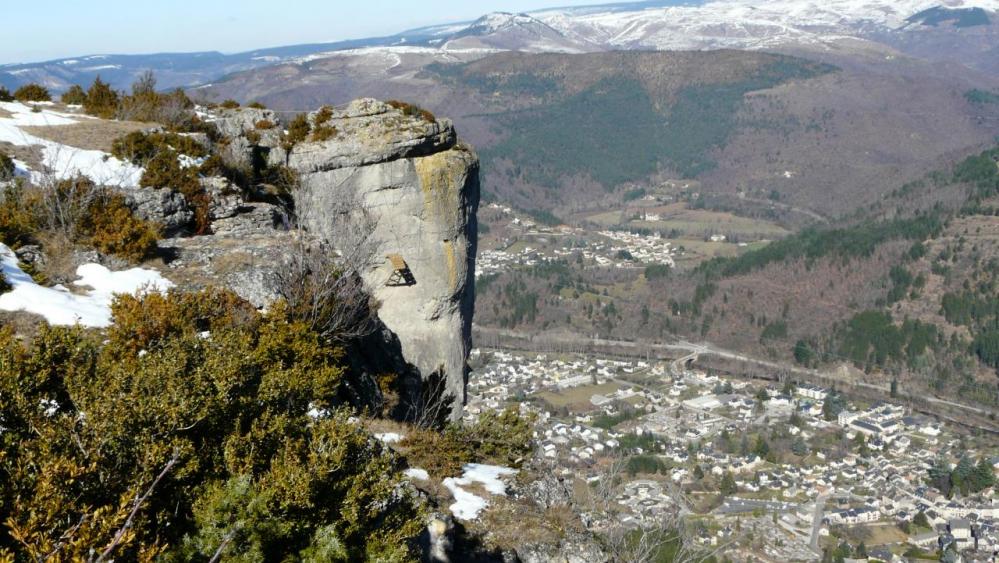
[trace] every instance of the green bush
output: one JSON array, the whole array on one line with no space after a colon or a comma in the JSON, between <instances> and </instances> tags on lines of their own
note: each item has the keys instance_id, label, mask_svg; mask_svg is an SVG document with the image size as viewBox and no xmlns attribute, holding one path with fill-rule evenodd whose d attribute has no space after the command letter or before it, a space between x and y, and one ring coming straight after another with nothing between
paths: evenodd
<instances>
[{"instance_id":1,"label":"green bush","mask_svg":"<svg viewBox=\"0 0 999 563\"><path fill-rule=\"evenodd\" d=\"M265 105L258 101L254 101L247 105L248 108L255 109L262 109L260 110L267 109Z\"/></svg>"},{"instance_id":2,"label":"green bush","mask_svg":"<svg viewBox=\"0 0 999 563\"><path fill-rule=\"evenodd\" d=\"M227 109L236 109L240 107L240 104L236 101L232 99L227 99L220 104L220 107Z\"/></svg>"},{"instance_id":3,"label":"green bush","mask_svg":"<svg viewBox=\"0 0 999 563\"><path fill-rule=\"evenodd\" d=\"M195 158L208 157L208 151L199 143L190 137L170 132L157 132L149 133L141 131L135 131L112 141L111 154L119 159L131 162L142 167L160 153L169 153L174 152Z\"/></svg>"},{"instance_id":4,"label":"green bush","mask_svg":"<svg viewBox=\"0 0 999 563\"><path fill-rule=\"evenodd\" d=\"M210 198L201 185L197 167L184 167L180 164L177 153L172 150L160 150L146 163L146 167L140 180L140 186L145 188L160 189L169 189L182 194L188 204L195 211L194 226L195 234L203 235L210 233Z\"/></svg>"},{"instance_id":5,"label":"green bush","mask_svg":"<svg viewBox=\"0 0 999 563\"><path fill-rule=\"evenodd\" d=\"M114 323L105 335L91 335L78 328L44 328L26 346L8 329L0 329L0 405L4 428L0 451L0 555L31 561L57 551L64 560L90 560L95 547L122 561L208 561L217 553L225 561L401 561L419 558L417 540L426 518L419 502L403 488L399 465L359 425L353 424L339 398L346 371L343 349L329 347L303 324L288 322L278 309L265 315L229 292L213 290L192 294L177 292L118 298L111 307ZM329 416L309 417L313 408L328 410ZM128 534L116 534L129 519Z\"/></svg>"},{"instance_id":6,"label":"green bush","mask_svg":"<svg viewBox=\"0 0 999 563\"><path fill-rule=\"evenodd\" d=\"M85 112L94 116L109 119L113 118L118 110L119 102L119 96L109 85L101 80L98 75L88 90L86 99L83 104Z\"/></svg>"},{"instance_id":7,"label":"green bush","mask_svg":"<svg viewBox=\"0 0 999 563\"><path fill-rule=\"evenodd\" d=\"M155 254L160 233L156 225L136 217L122 195L102 191L93 199L78 226L78 235L88 244L103 253L113 255L134 262L138 262Z\"/></svg>"},{"instance_id":8,"label":"green bush","mask_svg":"<svg viewBox=\"0 0 999 563\"><path fill-rule=\"evenodd\" d=\"M10 102L14 101L14 97L6 87L0 86L0 102Z\"/></svg>"},{"instance_id":9,"label":"green bush","mask_svg":"<svg viewBox=\"0 0 999 563\"><path fill-rule=\"evenodd\" d=\"M35 83L31 83L20 87L14 93L14 97L17 101L24 102L34 102L51 101L51 96L47 88Z\"/></svg>"},{"instance_id":10,"label":"green bush","mask_svg":"<svg viewBox=\"0 0 999 563\"><path fill-rule=\"evenodd\" d=\"M86 92L78 85L72 85L61 97L61 103L68 105L83 105L87 98Z\"/></svg>"}]
</instances>

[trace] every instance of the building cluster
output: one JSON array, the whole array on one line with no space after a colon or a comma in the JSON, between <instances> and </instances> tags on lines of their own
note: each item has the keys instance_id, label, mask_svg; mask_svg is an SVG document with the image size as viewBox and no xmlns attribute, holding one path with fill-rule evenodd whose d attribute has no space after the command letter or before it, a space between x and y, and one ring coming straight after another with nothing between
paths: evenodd
<instances>
[{"instance_id":1,"label":"building cluster","mask_svg":"<svg viewBox=\"0 0 999 563\"><path fill-rule=\"evenodd\" d=\"M592 483L605 478L609 461L638 457L658 459L656 469L625 478L616 493L624 521L644 522L676 507L675 490L687 490L686 496L705 495L698 487L699 480L733 479L734 487L721 504L698 516L712 524L700 540L707 546L730 540L735 522L757 521L756 538L771 535L782 540L769 548L794 559L809 549L814 559L845 530L858 527L895 529L891 547L896 555L913 548L931 551L951 549L984 555L999 551L999 499L991 488L976 495L946 497L929 484L929 470L940 458L955 463L964 455L975 460L991 456L985 448L969 448L958 434L941 422L889 402L851 403L837 394L838 413L831 413L826 401L833 401L831 390L811 384L764 387L653 361L624 361L576 356L535 355L499 351L475 352L480 365L470 379L468 417L515 402L539 412L538 452L563 474ZM798 447L800 455L762 455L746 437L779 433Z\"/></svg>"}]
</instances>

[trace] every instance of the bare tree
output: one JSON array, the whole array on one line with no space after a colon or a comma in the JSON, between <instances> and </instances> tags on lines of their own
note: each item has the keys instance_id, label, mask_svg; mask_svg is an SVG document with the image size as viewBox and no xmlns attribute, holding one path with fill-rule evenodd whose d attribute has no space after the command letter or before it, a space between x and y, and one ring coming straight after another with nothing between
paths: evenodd
<instances>
[{"instance_id":1,"label":"bare tree","mask_svg":"<svg viewBox=\"0 0 999 563\"><path fill-rule=\"evenodd\" d=\"M590 504L603 523L601 533L605 548L612 561L643 563L653 561L662 550L672 544L674 563L686 563L703 560L690 547L685 531L683 515L687 512L688 502L682 490L671 483L666 484L664 493L672 503L653 514L645 515L631 523L623 523L619 517L623 510L617 499L620 485L624 475L625 462L621 459L614 459L600 476L594 488L590 489Z\"/></svg>"},{"instance_id":2,"label":"bare tree","mask_svg":"<svg viewBox=\"0 0 999 563\"><path fill-rule=\"evenodd\" d=\"M341 208L332 210L328 218L330 223L322 232L335 235L321 238L306 230L301 219L286 211L284 221L292 232L294 242L282 267L274 274L276 291L288 304L293 315L309 323L313 329L332 341L349 341L369 335L378 328L376 316L378 305L366 289L362 275L372 262L374 223L363 208L349 200L341 203Z\"/></svg>"}]
</instances>

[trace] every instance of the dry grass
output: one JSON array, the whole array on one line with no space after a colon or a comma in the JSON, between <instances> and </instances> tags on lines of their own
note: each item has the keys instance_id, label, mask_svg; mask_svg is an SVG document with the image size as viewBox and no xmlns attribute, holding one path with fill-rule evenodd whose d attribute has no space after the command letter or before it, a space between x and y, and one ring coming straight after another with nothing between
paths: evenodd
<instances>
[{"instance_id":1,"label":"dry grass","mask_svg":"<svg viewBox=\"0 0 999 563\"><path fill-rule=\"evenodd\" d=\"M0 152L25 163L33 170L41 170L43 157L41 147L37 145L23 146L15 145L8 142L0 142Z\"/></svg>"},{"instance_id":2,"label":"dry grass","mask_svg":"<svg viewBox=\"0 0 999 563\"><path fill-rule=\"evenodd\" d=\"M157 127L158 124L126 121L114 121L98 119L86 119L70 125L46 126L26 126L20 128L27 133L41 138L81 149L110 152L112 143L115 139L135 131L139 131Z\"/></svg>"}]
</instances>

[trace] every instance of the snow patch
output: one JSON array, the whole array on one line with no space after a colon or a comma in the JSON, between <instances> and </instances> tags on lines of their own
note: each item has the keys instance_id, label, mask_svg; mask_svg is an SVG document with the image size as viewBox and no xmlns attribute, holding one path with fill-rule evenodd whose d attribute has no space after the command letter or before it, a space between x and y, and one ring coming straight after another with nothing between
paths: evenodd
<instances>
[{"instance_id":1,"label":"snow patch","mask_svg":"<svg viewBox=\"0 0 999 563\"><path fill-rule=\"evenodd\" d=\"M429 473L425 470L421 468L407 468L404 472L405 476L411 479L423 481L428 481L430 478Z\"/></svg>"},{"instance_id":2,"label":"snow patch","mask_svg":"<svg viewBox=\"0 0 999 563\"><path fill-rule=\"evenodd\" d=\"M74 294L62 285L51 288L40 286L19 267L17 257L9 247L0 243L0 265L7 281L14 289L0 296L0 310L11 311L24 311L42 316L52 325L80 325L86 327L108 327L111 323L110 304L115 294L132 294L142 291L164 291L174 285L164 278L156 271L137 268L117 272L113 272L98 264L88 264L80 266L75 273L81 278L72 285L91 288L86 294Z\"/></svg>"},{"instance_id":3,"label":"snow patch","mask_svg":"<svg viewBox=\"0 0 999 563\"><path fill-rule=\"evenodd\" d=\"M392 444L400 442L404 437L400 434L392 432L385 433L375 434L375 436L377 439L385 444Z\"/></svg>"},{"instance_id":4,"label":"snow patch","mask_svg":"<svg viewBox=\"0 0 999 563\"><path fill-rule=\"evenodd\" d=\"M19 146L40 145L43 154L42 163L58 179L70 178L82 174L99 184L123 187L134 187L138 185L143 169L98 150L85 150L58 143L32 135L20 128L28 126L58 126L74 124L85 118L48 109L35 112L30 106L16 102L0 102L0 108L10 113L11 117L0 118L0 141ZM30 171L25 164L21 171L29 172L32 182L43 182L46 178L44 171Z\"/></svg>"},{"instance_id":5,"label":"snow patch","mask_svg":"<svg viewBox=\"0 0 999 563\"><path fill-rule=\"evenodd\" d=\"M445 478L442 484L453 494L455 501L449 508L455 517L464 520L471 520L477 518L480 512L489 505L487 500L462 488L479 482L489 494L506 496L506 484L499 478L517 474L518 470L506 467L472 463L465 465L463 475L459 478Z\"/></svg>"}]
</instances>

